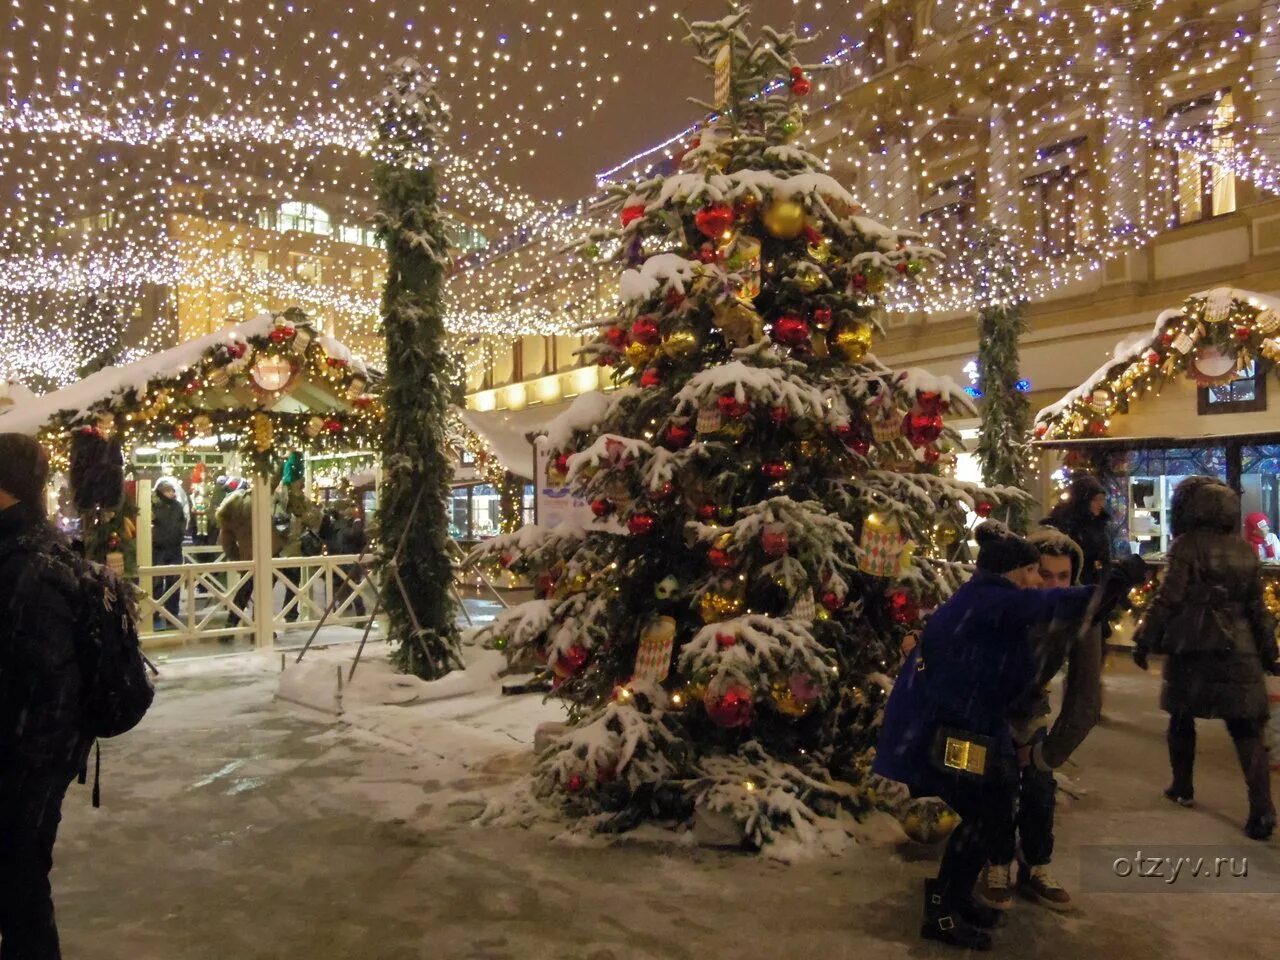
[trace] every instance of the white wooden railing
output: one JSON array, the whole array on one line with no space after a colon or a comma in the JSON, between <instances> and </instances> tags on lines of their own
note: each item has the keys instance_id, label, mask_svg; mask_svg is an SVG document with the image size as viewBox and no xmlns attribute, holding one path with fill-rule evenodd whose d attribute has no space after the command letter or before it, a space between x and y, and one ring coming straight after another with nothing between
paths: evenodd
<instances>
[{"instance_id":1,"label":"white wooden railing","mask_svg":"<svg viewBox=\"0 0 1280 960\"><path fill-rule=\"evenodd\" d=\"M139 568L138 581L141 589L139 627L144 645L151 647L183 646L209 641L249 640L267 646L286 631L312 631L324 616L325 626L363 628L376 603L376 586L371 577L361 572L357 555L269 559L271 590L261 592L254 581L255 561L194 563ZM254 601L269 598L270 613L260 616Z\"/></svg>"}]
</instances>

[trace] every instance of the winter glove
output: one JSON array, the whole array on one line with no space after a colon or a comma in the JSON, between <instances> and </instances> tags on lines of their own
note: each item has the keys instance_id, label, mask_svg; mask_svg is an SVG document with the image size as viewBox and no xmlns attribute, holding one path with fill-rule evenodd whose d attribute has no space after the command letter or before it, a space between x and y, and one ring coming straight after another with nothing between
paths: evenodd
<instances>
[{"instance_id":1,"label":"winter glove","mask_svg":"<svg viewBox=\"0 0 1280 960\"><path fill-rule=\"evenodd\" d=\"M1101 576L1097 589L1100 593L1096 617L1097 622L1107 623L1114 608L1127 603L1128 595L1133 588L1146 582L1147 572L1146 562L1140 557L1132 555L1107 567Z\"/></svg>"},{"instance_id":2,"label":"winter glove","mask_svg":"<svg viewBox=\"0 0 1280 960\"><path fill-rule=\"evenodd\" d=\"M1132 656L1134 662L1140 669L1144 671L1148 670L1149 665L1148 658L1148 652L1144 649L1140 647L1134 649Z\"/></svg>"}]
</instances>

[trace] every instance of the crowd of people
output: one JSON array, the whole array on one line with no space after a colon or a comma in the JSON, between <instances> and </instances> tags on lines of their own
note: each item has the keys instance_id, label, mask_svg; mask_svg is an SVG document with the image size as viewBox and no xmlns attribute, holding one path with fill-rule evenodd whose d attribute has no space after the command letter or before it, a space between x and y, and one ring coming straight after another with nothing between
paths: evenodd
<instances>
[{"instance_id":1,"label":"crowd of people","mask_svg":"<svg viewBox=\"0 0 1280 960\"><path fill-rule=\"evenodd\" d=\"M1053 774L1078 748L1100 717L1103 639L1111 614L1149 574L1138 556L1112 560L1104 491L1095 478L1081 476L1040 528L1025 537L990 519L976 529L976 573L931 615L917 641L904 644L905 658L885 708L873 772L906 784L914 797L941 797L959 817L934 876L926 884L921 936L963 948L984 949L1016 890L1053 910L1070 908L1072 898L1052 874L1057 786ZM31 438L0 434L0 853L0 957L48 959L59 956L49 878L63 795L87 760L82 649L84 574L44 510L47 456ZM1172 780L1164 795L1179 806L1192 806L1197 719L1225 720L1247 784L1246 835L1264 841L1276 828L1264 727L1268 706L1264 674L1278 670L1275 625L1261 601L1260 554L1254 538L1242 535L1240 497L1220 480L1196 476L1181 482L1172 502L1173 541L1165 574L1136 633L1133 658L1145 670L1152 654L1165 657L1161 707L1169 714L1168 746ZM278 553L292 540L302 552L307 532L334 554L361 554L366 541L359 505L343 500L324 515L309 507L296 463L284 473L273 497ZM187 518L180 484L167 480L155 484L154 541L157 561L179 563ZM240 523L234 503L248 501L245 489L231 492L218 509L220 536L229 556L252 555L252 526ZM1048 684L1066 666L1061 709L1051 712Z\"/></svg>"},{"instance_id":2,"label":"crowd of people","mask_svg":"<svg viewBox=\"0 0 1280 960\"><path fill-rule=\"evenodd\" d=\"M1024 538L992 520L977 528L977 573L932 614L917 642L906 645L906 657L886 706L873 772L907 785L913 796L940 796L961 818L947 842L936 877L926 882L921 936L966 949L990 949L992 929L1013 903L1014 888L1051 909L1068 909L1072 898L1050 872L1057 787L1052 773L1079 746L1100 717L1103 644L1111 614L1148 575L1145 562L1135 555L1112 562L1104 488L1094 477L1079 476L1039 530ZM1179 484L1172 503L1173 540L1167 570L1135 635L1134 661L1145 670L1151 653L1165 655L1161 706L1169 715L1168 744L1172 781L1164 796L1183 807L1192 805L1196 718L1223 720L1232 736L1246 782L1248 813L1243 830L1251 839L1267 840L1276 826L1265 731L1268 707L1264 673L1277 671L1276 627L1263 604L1259 554L1241 532L1239 495L1221 481L1196 475ZM1067 670L1060 713L1052 719L1047 684L1066 664Z\"/></svg>"}]
</instances>

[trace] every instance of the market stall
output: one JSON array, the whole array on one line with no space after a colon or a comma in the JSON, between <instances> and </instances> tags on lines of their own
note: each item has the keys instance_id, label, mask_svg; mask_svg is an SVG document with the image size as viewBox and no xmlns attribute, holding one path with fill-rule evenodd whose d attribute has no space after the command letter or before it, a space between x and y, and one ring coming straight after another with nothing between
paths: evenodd
<instances>
[{"instance_id":1,"label":"market stall","mask_svg":"<svg viewBox=\"0 0 1280 960\"><path fill-rule=\"evenodd\" d=\"M304 490L314 498L345 466L362 485L345 484L352 494L372 487L380 425L379 376L339 342L320 333L300 310L257 318L126 365L107 368L51 395L21 398L3 417L2 429L40 436L69 482L56 509L72 523L89 556L138 578L143 592L143 639L152 645L242 638L269 645L285 623L299 628L319 617L316 595L345 594L345 603L331 623L356 622L364 605L353 557L312 555L283 558L275 555L281 538L273 495L283 464L292 452L308 455ZM215 555L219 549L208 541L217 498L232 495L242 499L251 554L193 564L192 546ZM153 556L152 490L177 486L188 549L181 558ZM314 478L309 464L315 464L322 475Z\"/></svg>"},{"instance_id":2,"label":"market stall","mask_svg":"<svg viewBox=\"0 0 1280 960\"><path fill-rule=\"evenodd\" d=\"M1280 356L1280 298L1229 288L1219 288L1190 296L1181 307L1161 312L1151 330L1119 342L1109 359L1085 382L1036 415L1036 446L1061 456L1066 471L1085 470L1095 473L1108 489L1117 552L1137 553L1158 564L1171 543L1170 508L1173 491L1184 477L1199 474L1219 477L1241 493L1243 534L1253 541L1269 578L1268 604L1279 613L1280 543L1270 533L1280 526L1280 395L1276 393Z\"/></svg>"}]
</instances>

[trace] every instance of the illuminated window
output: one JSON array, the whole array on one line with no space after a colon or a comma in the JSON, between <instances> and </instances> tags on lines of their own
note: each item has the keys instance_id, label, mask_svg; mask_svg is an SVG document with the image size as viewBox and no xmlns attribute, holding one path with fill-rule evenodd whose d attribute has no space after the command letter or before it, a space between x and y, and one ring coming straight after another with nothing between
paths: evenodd
<instances>
[{"instance_id":1,"label":"illuminated window","mask_svg":"<svg viewBox=\"0 0 1280 960\"><path fill-rule=\"evenodd\" d=\"M920 222L930 239L944 254L948 261L954 260L965 252L975 219L974 194L974 177L967 174L940 183L936 191L923 203L924 211L920 216Z\"/></svg>"},{"instance_id":2,"label":"illuminated window","mask_svg":"<svg viewBox=\"0 0 1280 960\"><path fill-rule=\"evenodd\" d=\"M1087 172L1077 160L1086 138L1082 137L1038 149L1035 159L1035 173L1023 180L1023 187L1031 192L1036 221L1036 250L1042 256L1059 258L1088 245L1091 239L1090 216L1085 176Z\"/></svg>"},{"instance_id":3,"label":"illuminated window","mask_svg":"<svg viewBox=\"0 0 1280 960\"><path fill-rule=\"evenodd\" d=\"M338 226L337 237L340 242L367 247L379 247L376 231L368 227L343 224Z\"/></svg>"},{"instance_id":4,"label":"illuminated window","mask_svg":"<svg viewBox=\"0 0 1280 960\"><path fill-rule=\"evenodd\" d=\"M264 211L260 214L259 225L268 229L273 229L283 232L295 231L325 236L332 235L332 227L329 215L323 208L313 204L294 201L283 203L277 212Z\"/></svg>"},{"instance_id":5,"label":"illuminated window","mask_svg":"<svg viewBox=\"0 0 1280 960\"><path fill-rule=\"evenodd\" d=\"M322 279L322 262L319 258L300 254L291 254L293 274L304 283L319 284Z\"/></svg>"},{"instance_id":6,"label":"illuminated window","mask_svg":"<svg viewBox=\"0 0 1280 960\"><path fill-rule=\"evenodd\" d=\"M448 220L445 225L445 230L450 246L455 250L463 254L484 249L488 247L488 240L480 230Z\"/></svg>"},{"instance_id":7,"label":"illuminated window","mask_svg":"<svg viewBox=\"0 0 1280 960\"><path fill-rule=\"evenodd\" d=\"M1234 104L1230 91L1177 106L1170 111L1166 126L1175 143L1172 153L1172 174L1174 185L1174 224L1194 222L1208 216L1216 216L1234 212L1236 208L1235 176L1229 165L1234 155Z\"/></svg>"},{"instance_id":8,"label":"illuminated window","mask_svg":"<svg viewBox=\"0 0 1280 960\"><path fill-rule=\"evenodd\" d=\"M1198 413L1202 415L1224 413L1257 412L1267 410L1266 385L1266 368L1263 362L1253 361L1228 383L1198 388Z\"/></svg>"}]
</instances>

